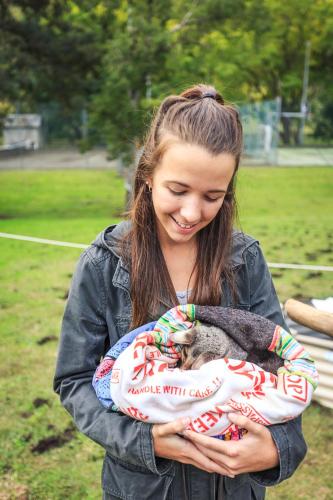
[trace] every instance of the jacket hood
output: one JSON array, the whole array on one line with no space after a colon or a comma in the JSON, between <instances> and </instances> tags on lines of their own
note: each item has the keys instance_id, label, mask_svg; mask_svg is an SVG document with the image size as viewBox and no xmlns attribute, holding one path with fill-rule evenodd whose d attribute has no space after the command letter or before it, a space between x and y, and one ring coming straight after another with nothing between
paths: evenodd
<instances>
[{"instance_id":1,"label":"jacket hood","mask_svg":"<svg viewBox=\"0 0 333 500\"><path fill-rule=\"evenodd\" d=\"M118 257L120 257L117 251L117 244L122 238L129 230L131 225L130 221L123 221L118 224L109 226L98 234L96 238L92 243L92 245L97 247L102 248L109 250L113 253Z\"/></svg>"}]
</instances>

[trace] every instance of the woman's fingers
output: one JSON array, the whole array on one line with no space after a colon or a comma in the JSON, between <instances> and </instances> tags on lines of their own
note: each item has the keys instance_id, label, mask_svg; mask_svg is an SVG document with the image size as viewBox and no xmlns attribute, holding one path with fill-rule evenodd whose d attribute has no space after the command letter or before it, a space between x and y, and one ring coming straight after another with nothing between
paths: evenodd
<instances>
[{"instance_id":1,"label":"woman's fingers","mask_svg":"<svg viewBox=\"0 0 333 500\"><path fill-rule=\"evenodd\" d=\"M188 430L189 418L182 418L166 424L154 425L152 431L155 453L159 456L176 460L182 463L191 464L210 473L214 472L220 474L232 477L239 473L260 470L264 470L268 463L272 468L278 461L276 447L267 428L240 415L232 414L229 420L248 431L244 439L237 441L225 441ZM259 461L257 450L260 449L264 459Z\"/></svg>"},{"instance_id":2,"label":"woman's fingers","mask_svg":"<svg viewBox=\"0 0 333 500\"><path fill-rule=\"evenodd\" d=\"M227 418L231 421L230 422L235 424L236 425L241 429L245 429L250 432L254 434L262 433L263 425L257 423L242 415L235 413L229 413Z\"/></svg>"},{"instance_id":3,"label":"woman's fingers","mask_svg":"<svg viewBox=\"0 0 333 500\"><path fill-rule=\"evenodd\" d=\"M231 477L241 473L258 471L274 467L279 464L279 457L276 446L268 429L264 426L256 423L238 414L230 414L230 421L236 424L240 427L249 430L244 438L238 441L224 441L185 429L189 425L190 418L179 419L166 424L154 425L152 430L155 454L159 456L175 460L187 464L191 464L210 473L214 472Z\"/></svg>"},{"instance_id":4,"label":"woman's fingers","mask_svg":"<svg viewBox=\"0 0 333 500\"><path fill-rule=\"evenodd\" d=\"M223 441L206 436L187 430L184 432L184 436L192 442L201 452L230 473L234 475L242 473L253 472L264 470L275 467L279 462L279 455L275 444L270 432L266 426L256 423L241 415L235 414L230 414L229 418L231 422L238 425L238 427L246 429L248 432L243 439L236 441Z\"/></svg>"},{"instance_id":5,"label":"woman's fingers","mask_svg":"<svg viewBox=\"0 0 333 500\"><path fill-rule=\"evenodd\" d=\"M226 475L230 477L235 477L235 473L232 467L233 463L233 459L215 451L213 451L207 448L197 444L196 446L202 453L219 467L223 472L218 473Z\"/></svg>"},{"instance_id":6,"label":"woman's fingers","mask_svg":"<svg viewBox=\"0 0 333 500\"><path fill-rule=\"evenodd\" d=\"M174 421L164 424L157 424L153 425L153 429L152 431L153 437L162 437L174 434L182 434L186 428L190 421L190 419L188 418L181 418Z\"/></svg>"},{"instance_id":7,"label":"woman's fingers","mask_svg":"<svg viewBox=\"0 0 333 500\"><path fill-rule=\"evenodd\" d=\"M231 457L235 456L235 452L233 449L233 445L236 441L224 441L189 430L185 430L183 434L189 440L196 445L200 445L208 450L215 451Z\"/></svg>"},{"instance_id":8,"label":"woman's fingers","mask_svg":"<svg viewBox=\"0 0 333 500\"><path fill-rule=\"evenodd\" d=\"M232 478L243 471L240 468L244 466L244 452L242 440L238 441L222 441L209 436L199 435L197 433L190 431L185 431L185 437L191 440L198 450L213 462L218 468L217 472ZM189 435L191 432L191 438Z\"/></svg>"},{"instance_id":9,"label":"woman's fingers","mask_svg":"<svg viewBox=\"0 0 333 500\"><path fill-rule=\"evenodd\" d=\"M176 460L182 463L194 465L196 467L211 473L215 472L221 474L230 475L230 471L219 464L214 462L207 454L205 449L201 450L194 444L190 441L185 439L180 436L186 428L190 420L189 418L182 418L166 424L155 424L152 428L152 433L155 453L159 456Z\"/></svg>"},{"instance_id":10,"label":"woman's fingers","mask_svg":"<svg viewBox=\"0 0 333 500\"><path fill-rule=\"evenodd\" d=\"M224 467L217 463L208 456L205 449L202 449L183 439L183 447L184 447L182 451L183 455L183 463L189 463L193 465L210 473L216 473L233 477L228 469Z\"/></svg>"},{"instance_id":11,"label":"woman's fingers","mask_svg":"<svg viewBox=\"0 0 333 500\"><path fill-rule=\"evenodd\" d=\"M226 441L213 438L190 430L186 430L183 435L194 443L208 448L208 449L213 450L219 453L222 453L228 456L233 457L237 456L237 446L235 446L236 441ZM235 413L231 413L227 415L230 421L230 422L235 424L241 429L246 429L250 433L254 435L260 435L265 427L262 425L254 422L246 417Z\"/></svg>"}]
</instances>

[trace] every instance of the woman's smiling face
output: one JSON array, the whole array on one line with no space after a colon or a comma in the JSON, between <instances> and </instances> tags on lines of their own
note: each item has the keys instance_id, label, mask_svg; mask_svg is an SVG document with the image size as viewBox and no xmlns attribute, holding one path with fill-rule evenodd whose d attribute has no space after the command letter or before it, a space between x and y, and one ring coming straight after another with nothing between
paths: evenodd
<instances>
[{"instance_id":1,"label":"woman's smiling face","mask_svg":"<svg viewBox=\"0 0 333 500\"><path fill-rule=\"evenodd\" d=\"M230 153L224 153L214 156L204 148L196 145L179 142L174 142L168 147L149 182L152 187L152 200L157 220L158 234L161 245L183 243L189 242L203 228L213 220L223 203L224 198L235 169L235 158Z\"/></svg>"}]
</instances>

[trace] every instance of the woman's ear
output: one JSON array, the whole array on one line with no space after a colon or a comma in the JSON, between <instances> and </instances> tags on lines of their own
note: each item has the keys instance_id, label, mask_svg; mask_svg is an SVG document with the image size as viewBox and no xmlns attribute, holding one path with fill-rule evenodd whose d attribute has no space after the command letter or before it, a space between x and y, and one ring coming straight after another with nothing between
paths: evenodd
<instances>
[{"instance_id":1,"label":"woman's ear","mask_svg":"<svg viewBox=\"0 0 333 500\"><path fill-rule=\"evenodd\" d=\"M151 191L151 189L153 185L153 179L152 175L148 175L150 176L146 177L146 180L145 181L147 186Z\"/></svg>"}]
</instances>

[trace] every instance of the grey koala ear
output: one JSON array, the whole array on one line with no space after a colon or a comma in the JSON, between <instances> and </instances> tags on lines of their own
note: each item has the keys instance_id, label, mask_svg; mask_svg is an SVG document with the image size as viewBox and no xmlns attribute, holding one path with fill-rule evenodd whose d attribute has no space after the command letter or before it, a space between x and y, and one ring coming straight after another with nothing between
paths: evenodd
<instances>
[{"instance_id":1,"label":"grey koala ear","mask_svg":"<svg viewBox=\"0 0 333 500\"><path fill-rule=\"evenodd\" d=\"M185 330L181 330L174 332L169 333L168 338L170 340L178 344L187 345L191 345L196 340L197 334L195 327L193 327L193 328Z\"/></svg>"}]
</instances>

